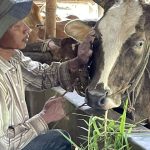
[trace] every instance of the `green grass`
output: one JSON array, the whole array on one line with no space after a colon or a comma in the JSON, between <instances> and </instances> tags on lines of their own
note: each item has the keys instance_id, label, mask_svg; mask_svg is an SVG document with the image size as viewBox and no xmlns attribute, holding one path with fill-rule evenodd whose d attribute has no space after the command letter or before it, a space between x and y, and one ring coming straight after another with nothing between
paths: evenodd
<instances>
[{"instance_id":1,"label":"green grass","mask_svg":"<svg viewBox=\"0 0 150 150\"><path fill-rule=\"evenodd\" d=\"M131 133L133 127L135 127L135 125L126 123L126 114L128 102L127 101L124 107L124 111L123 113L117 121L113 120L107 118L107 110L104 117L92 116L90 116L88 121L84 120L81 120L86 124L87 128L79 127L81 128L87 132L87 137L85 136L81 136L80 139L84 140L84 144L79 146L76 144L70 139L66 137L72 144L76 149L77 150L130 150L131 148L129 145L127 138L127 134ZM85 144L86 142L86 146Z\"/></svg>"}]
</instances>

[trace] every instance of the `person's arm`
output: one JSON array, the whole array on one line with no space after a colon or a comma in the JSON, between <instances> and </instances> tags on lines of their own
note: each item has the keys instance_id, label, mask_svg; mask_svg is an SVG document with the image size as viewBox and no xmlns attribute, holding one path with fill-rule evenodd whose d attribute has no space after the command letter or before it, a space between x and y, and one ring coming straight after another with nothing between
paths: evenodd
<instances>
[{"instance_id":1,"label":"person's arm","mask_svg":"<svg viewBox=\"0 0 150 150\"><path fill-rule=\"evenodd\" d=\"M4 80L0 79L0 143L1 149L20 149L30 142L31 140L40 134L46 133L48 129L48 127L46 123L42 117L39 114L35 116L24 122L17 125L11 125L10 121L14 119L11 114L11 110L14 109L13 101L10 96L11 96L7 87L3 81Z\"/></svg>"},{"instance_id":2,"label":"person's arm","mask_svg":"<svg viewBox=\"0 0 150 150\"><path fill-rule=\"evenodd\" d=\"M90 57L92 53L91 46L91 42L93 42L94 38L93 34L89 34L85 39L85 41L79 45L78 49L78 53L77 57L68 61L62 63L56 62L51 63L51 65L44 64L38 63L40 62L32 61L29 57L25 57L20 51L19 56L20 54L19 58L21 58L21 61L20 61L22 69L24 82L27 88L27 90L36 90L45 89L57 86L61 86L62 87L68 91L73 91L73 84L72 75L86 64L87 64Z\"/></svg>"},{"instance_id":3,"label":"person's arm","mask_svg":"<svg viewBox=\"0 0 150 150\"><path fill-rule=\"evenodd\" d=\"M28 90L42 90L57 86L61 86L66 89L67 87L72 86L70 82L70 74L68 68L68 63L64 62L64 63L55 62L51 63L51 65L46 64L42 64L39 62L31 60L29 57L25 57L22 53L21 51L18 51L16 58L17 59L20 61L23 77L24 83L27 91Z\"/></svg>"},{"instance_id":4,"label":"person's arm","mask_svg":"<svg viewBox=\"0 0 150 150\"><path fill-rule=\"evenodd\" d=\"M15 118L11 111L14 109L16 109L15 105L15 101L11 96L10 91L2 77L0 74L0 143L1 149L15 149L13 150L21 149L27 145L30 141L39 135L42 134L46 133L48 130L48 125L49 123L57 121L61 119L65 116L65 113L63 103L64 102L63 97L52 98L47 101L44 106L41 112L38 114L29 119L24 121L24 123L21 119L19 123L14 122ZM17 111L16 111L16 112L21 113ZM17 114L16 113L16 118L17 116ZM21 116L24 117L26 116Z\"/></svg>"}]
</instances>

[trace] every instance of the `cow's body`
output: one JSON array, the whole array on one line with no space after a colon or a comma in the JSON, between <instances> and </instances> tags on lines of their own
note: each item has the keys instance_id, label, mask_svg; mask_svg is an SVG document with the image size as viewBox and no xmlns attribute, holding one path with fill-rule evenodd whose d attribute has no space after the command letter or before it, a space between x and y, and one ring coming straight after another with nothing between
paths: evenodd
<instances>
[{"instance_id":1,"label":"cow's body","mask_svg":"<svg viewBox=\"0 0 150 150\"><path fill-rule=\"evenodd\" d=\"M94 72L91 73L91 81L86 90L86 100L89 105L95 108L103 109L105 110L120 106L123 102L123 99L129 99L129 109L132 117L134 117L136 121L139 121L150 117L150 72L149 74L150 66L149 56L150 50L150 6L149 1L141 0L121 0L117 1L113 0L108 0L106 1L100 0L96 1L104 8L104 15L97 23L95 28L99 41L99 45L94 52L94 60L91 66L92 70L94 67ZM85 32L82 28L82 32L88 33L88 28ZM66 28L69 29L69 23Z\"/></svg>"}]
</instances>

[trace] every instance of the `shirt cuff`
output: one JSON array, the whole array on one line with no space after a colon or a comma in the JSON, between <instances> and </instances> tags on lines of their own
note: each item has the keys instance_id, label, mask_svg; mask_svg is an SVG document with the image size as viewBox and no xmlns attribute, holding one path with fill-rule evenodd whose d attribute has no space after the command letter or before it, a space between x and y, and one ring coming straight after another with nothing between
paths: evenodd
<instances>
[{"instance_id":1,"label":"shirt cuff","mask_svg":"<svg viewBox=\"0 0 150 150\"><path fill-rule=\"evenodd\" d=\"M32 125L32 126L37 133L39 136L39 134L43 134L47 132L49 129L47 124L42 117L38 114L34 116L28 120L26 122Z\"/></svg>"},{"instance_id":2,"label":"shirt cuff","mask_svg":"<svg viewBox=\"0 0 150 150\"><path fill-rule=\"evenodd\" d=\"M62 63L61 64L59 68L59 79L61 87L70 92L73 92L74 89L72 83L73 83L71 79L71 77L68 66L68 62L67 61Z\"/></svg>"}]
</instances>

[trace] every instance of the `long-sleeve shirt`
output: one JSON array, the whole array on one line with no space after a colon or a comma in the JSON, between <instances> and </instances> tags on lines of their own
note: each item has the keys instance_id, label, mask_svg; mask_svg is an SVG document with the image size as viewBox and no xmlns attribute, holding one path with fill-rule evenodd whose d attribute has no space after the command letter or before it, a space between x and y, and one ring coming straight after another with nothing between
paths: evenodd
<instances>
[{"instance_id":1,"label":"long-sleeve shirt","mask_svg":"<svg viewBox=\"0 0 150 150\"><path fill-rule=\"evenodd\" d=\"M33 61L28 57L24 56L21 51L17 50L15 54L8 62L1 57L0 58L0 150L19 150L26 146L31 140L40 134L46 133L48 129L47 125L40 115L36 115L31 118L29 118L28 112L25 100L25 88L29 90L40 90L49 88L60 85L68 90L72 90L70 79L71 79L69 74L68 67L67 63L53 63L50 65L44 64L38 63L40 62Z\"/></svg>"}]
</instances>

